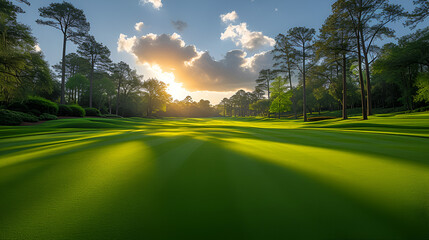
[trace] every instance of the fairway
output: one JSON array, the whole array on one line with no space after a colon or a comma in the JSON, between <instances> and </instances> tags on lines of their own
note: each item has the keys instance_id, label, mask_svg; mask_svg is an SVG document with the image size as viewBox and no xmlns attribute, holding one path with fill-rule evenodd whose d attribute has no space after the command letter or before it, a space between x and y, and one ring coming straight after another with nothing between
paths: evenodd
<instances>
[{"instance_id":1,"label":"fairway","mask_svg":"<svg viewBox=\"0 0 429 240\"><path fill-rule=\"evenodd\" d=\"M119 119L86 118L55 120L32 126L0 127L0 239L429 239L429 113L395 115L379 115L367 121L352 119L344 121L334 120L305 123L293 120L271 120L259 118L160 119L125 118Z\"/></svg>"}]
</instances>

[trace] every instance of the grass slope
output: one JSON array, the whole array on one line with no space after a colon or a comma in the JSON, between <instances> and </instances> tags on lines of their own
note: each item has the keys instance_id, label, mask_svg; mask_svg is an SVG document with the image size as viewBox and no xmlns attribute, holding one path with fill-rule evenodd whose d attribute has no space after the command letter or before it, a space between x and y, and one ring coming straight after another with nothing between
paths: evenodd
<instances>
[{"instance_id":1,"label":"grass slope","mask_svg":"<svg viewBox=\"0 0 429 240\"><path fill-rule=\"evenodd\" d=\"M345 121L333 120L305 124L290 120L244 119L178 119L154 120L133 118L125 119L67 119L47 122L36 126L16 127L0 127L0 239L287 239L401 239L429 239L429 113L380 115L368 121L353 119Z\"/></svg>"}]
</instances>

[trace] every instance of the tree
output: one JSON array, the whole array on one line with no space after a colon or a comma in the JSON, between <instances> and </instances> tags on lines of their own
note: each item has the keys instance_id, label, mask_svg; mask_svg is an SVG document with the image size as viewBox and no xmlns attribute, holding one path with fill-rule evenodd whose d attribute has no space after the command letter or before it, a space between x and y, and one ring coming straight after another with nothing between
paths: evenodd
<instances>
[{"instance_id":1,"label":"tree","mask_svg":"<svg viewBox=\"0 0 429 240\"><path fill-rule=\"evenodd\" d=\"M257 80L256 78L257 88L259 88L261 90L267 90L268 98L269 100L270 98L270 82L274 79L275 75L273 71L269 69L264 69L259 72L259 76Z\"/></svg>"},{"instance_id":2,"label":"tree","mask_svg":"<svg viewBox=\"0 0 429 240\"><path fill-rule=\"evenodd\" d=\"M83 91L88 88L89 83L88 79L83 75L78 73L70 77L66 83L66 87L71 90L70 100L76 103L79 103L82 97Z\"/></svg>"},{"instance_id":3,"label":"tree","mask_svg":"<svg viewBox=\"0 0 429 240\"><path fill-rule=\"evenodd\" d=\"M276 43L272 51L274 55L273 59L275 60L273 67L275 68L274 72L280 72L285 74L289 80L290 90L293 92L294 89L292 83L292 78L293 72L296 67L296 51L293 47L288 37L280 33L276 38ZM296 102L295 97L292 95L293 109L295 119L297 119Z\"/></svg>"},{"instance_id":4,"label":"tree","mask_svg":"<svg viewBox=\"0 0 429 240\"><path fill-rule=\"evenodd\" d=\"M63 35L62 67L61 84L61 104L65 104L65 67L66 45L67 41L69 40L77 44L82 37L86 35L89 30L90 26L85 17L83 10L75 8L72 4L67 2L62 3L52 3L47 7L39 8L40 17L51 20L45 20L39 19L35 21L39 24L46 25L52 27L61 31Z\"/></svg>"},{"instance_id":5,"label":"tree","mask_svg":"<svg viewBox=\"0 0 429 240\"><path fill-rule=\"evenodd\" d=\"M348 68L347 64L348 60L348 56L353 50L354 46L352 42L352 33L350 33L349 24L346 17L344 17L344 14L338 13L329 16L320 30L320 34L319 39L315 44L317 56L318 59L323 59L329 63L334 62L341 66L342 70L342 117L344 120L347 119L347 78Z\"/></svg>"},{"instance_id":6,"label":"tree","mask_svg":"<svg viewBox=\"0 0 429 240\"><path fill-rule=\"evenodd\" d=\"M302 74L303 86L303 110L304 122L308 121L307 120L306 87L306 74L308 69L306 65L312 60L313 55L312 51L313 47L313 39L315 34L315 30L311 28L301 27L296 27L288 30L288 38L290 42L294 47L298 48L297 55L297 59L300 59L301 65L297 64L298 68Z\"/></svg>"},{"instance_id":7,"label":"tree","mask_svg":"<svg viewBox=\"0 0 429 240\"><path fill-rule=\"evenodd\" d=\"M145 93L144 98L146 99L147 105L147 116L151 117L153 113L159 111L165 111L166 105L167 103L171 102L171 97L172 96L167 93L167 87L169 87L165 83L153 78L144 81L143 85L144 93Z\"/></svg>"},{"instance_id":8,"label":"tree","mask_svg":"<svg viewBox=\"0 0 429 240\"><path fill-rule=\"evenodd\" d=\"M362 116L365 121L367 118L367 102L366 100L364 82L362 68L362 62L361 37L360 37L362 26L363 19L362 14L362 9L358 6L362 5L362 0L339 0L333 4L333 13L348 18L347 22L351 23L349 27L354 34L354 36L357 48L357 54L358 60L357 65L359 77L360 89L361 94Z\"/></svg>"},{"instance_id":9,"label":"tree","mask_svg":"<svg viewBox=\"0 0 429 240\"><path fill-rule=\"evenodd\" d=\"M352 24L358 44L358 57L361 58L361 52L363 55L363 62L365 66L367 100L366 105L367 115L372 115L372 110L371 77L370 70L371 61L369 58L369 54L372 49L374 41L377 39L381 39L384 37L394 37L394 30L386 26L388 23L396 21L405 14L401 5L390 4L388 0L340 0L336 2L337 12L340 8L345 12L347 12Z\"/></svg>"},{"instance_id":10,"label":"tree","mask_svg":"<svg viewBox=\"0 0 429 240\"><path fill-rule=\"evenodd\" d=\"M416 24L423 22L429 15L429 1L427 0L415 0L413 2L416 7L415 8L412 12L407 14L408 16L408 20L407 20L405 25L408 26L409 26L413 29L418 25Z\"/></svg>"},{"instance_id":11,"label":"tree","mask_svg":"<svg viewBox=\"0 0 429 240\"><path fill-rule=\"evenodd\" d=\"M290 100L292 93L292 91L287 91L288 88L286 79L281 77L282 76L278 76L278 77L274 79L271 89L273 100L270 107L270 111L276 112L278 114L278 118L280 119L281 113L285 111L289 110L291 104L292 104Z\"/></svg>"},{"instance_id":12,"label":"tree","mask_svg":"<svg viewBox=\"0 0 429 240\"><path fill-rule=\"evenodd\" d=\"M80 44L78 48L78 52L83 58L88 60L91 66L90 71L89 79L90 83L89 94L89 106L92 107L93 103L92 104L93 94L93 77L95 68L105 67L110 61L109 57L110 55L110 51L107 47L102 44L97 42L93 36L87 36L85 40Z\"/></svg>"},{"instance_id":13,"label":"tree","mask_svg":"<svg viewBox=\"0 0 429 240\"><path fill-rule=\"evenodd\" d=\"M422 73L422 75L421 73L417 79L416 84L416 85L418 89L414 101L417 102L421 101L424 102L428 103L429 101L429 73Z\"/></svg>"},{"instance_id":14,"label":"tree","mask_svg":"<svg viewBox=\"0 0 429 240\"><path fill-rule=\"evenodd\" d=\"M117 93L116 100L116 115L120 114L119 113L120 99L120 95L122 84L126 79L127 75L131 70L129 66L129 65L122 61L117 64L114 64L112 68L113 76L113 78L115 82L117 87L117 90L116 95Z\"/></svg>"},{"instance_id":15,"label":"tree","mask_svg":"<svg viewBox=\"0 0 429 240\"><path fill-rule=\"evenodd\" d=\"M18 14L24 12L21 8L6 0L0 0L0 88L1 100L8 102L13 97L15 93L19 91L19 87L22 85L24 74L30 70L31 66L32 57L30 53L32 52L35 44L35 38L32 36L30 28L18 22L17 19ZM22 2L28 4L27 0Z\"/></svg>"}]
</instances>

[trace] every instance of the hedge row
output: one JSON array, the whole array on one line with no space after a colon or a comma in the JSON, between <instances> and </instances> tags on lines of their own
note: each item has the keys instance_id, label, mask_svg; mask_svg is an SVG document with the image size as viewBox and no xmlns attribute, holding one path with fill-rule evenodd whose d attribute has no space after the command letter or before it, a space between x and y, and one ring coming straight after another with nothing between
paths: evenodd
<instances>
[{"instance_id":1,"label":"hedge row","mask_svg":"<svg viewBox=\"0 0 429 240\"><path fill-rule=\"evenodd\" d=\"M14 102L8 105L7 109L0 109L0 125L18 125L23 122L35 122L43 120L53 120L57 119L57 116L82 117L87 116L101 117L102 115L98 109L94 108L85 108L85 109L78 105L67 105L57 104L46 99L39 97L31 97L21 102Z\"/></svg>"},{"instance_id":2,"label":"hedge row","mask_svg":"<svg viewBox=\"0 0 429 240\"><path fill-rule=\"evenodd\" d=\"M23 122L38 122L39 118L31 114L20 112L3 109L0 109L0 125L18 125L22 123Z\"/></svg>"}]
</instances>

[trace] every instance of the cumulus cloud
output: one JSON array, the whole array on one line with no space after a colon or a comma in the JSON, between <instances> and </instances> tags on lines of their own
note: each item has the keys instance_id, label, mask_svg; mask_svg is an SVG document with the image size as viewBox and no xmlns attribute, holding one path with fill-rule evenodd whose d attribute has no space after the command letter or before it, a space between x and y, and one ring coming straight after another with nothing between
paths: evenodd
<instances>
[{"instance_id":1,"label":"cumulus cloud","mask_svg":"<svg viewBox=\"0 0 429 240\"><path fill-rule=\"evenodd\" d=\"M235 22L238 18L238 13L237 15L236 11L232 11L232 12L220 15L221 20L225 23L231 22Z\"/></svg>"},{"instance_id":2,"label":"cumulus cloud","mask_svg":"<svg viewBox=\"0 0 429 240\"><path fill-rule=\"evenodd\" d=\"M175 21L171 21L171 23L176 30L180 32L184 30L188 26L186 22L179 20Z\"/></svg>"},{"instance_id":3,"label":"cumulus cloud","mask_svg":"<svg viewBox=\"0 0 429 240\"><path fill-rule=\"evenodd\" d=\"M237 25L230 24L221 35L220 39L223 40L231 39L236 45L236 46L240 46L249 51L254 51L261 48L265 46L275 46L275 41L274 39L264 35L262 32L250 31L247 27L247 23L242 23Z\"/></svg>"},{"instance_id":4,"label":"cumulus cloud","mask_svg":"<svg viewBox=\"0 0 429 240\"><path fill-rule=\"evenodd\" d=\"M158 10L163 6L162 1L163 0L140 0L140 4L151 4L153 7L154 8Z\"/></svg>"},{"instance_id":5,"label":"cumulus cloud","mask_svg":"<svg viewBox=\"0 0 429 240\"><path fill-rule=\"evenodd\" d=\"M118 51L125 51L135 56L140 64L148 64L152 66L159 66L163 72L169 72L173 73L175 77L175 81L182 83L184 88L190 91L233 91L242 88L253 89L255 79L257 78L260 70L272 66L272 56L270 52L264 52L247 58L247 53L242 50L234 50L227 52L223 59L219 60L215 60L208 52L201 52L193 45L187 45L178 34L169 35L165 34L160 35L148 34L139 38L135 37L131 37L121 34L118 41Z\"/></svg>"},{"instance_id":6,"label":"cumulus cloud","mask_svg":"<svg viewBox=\"0 0 429 240\"><path fill-rule=\"evenodd\" d=\"M39 45L40 44L36 44L33 49L35 50L33 51L40 52L42 51Z\"/></svg>"},{"instance_id":7,"label":"cumulus cloud","mask_svg":"<svg viewBox=\"0 0 429 240\"><path fill-rule=\"evenodd\" d=\"M141 31L144 25L144 23L143 22L139 22L137 23L136 23L134 28L135 28L136 31Z\"/></svg>"}]
</instances>

